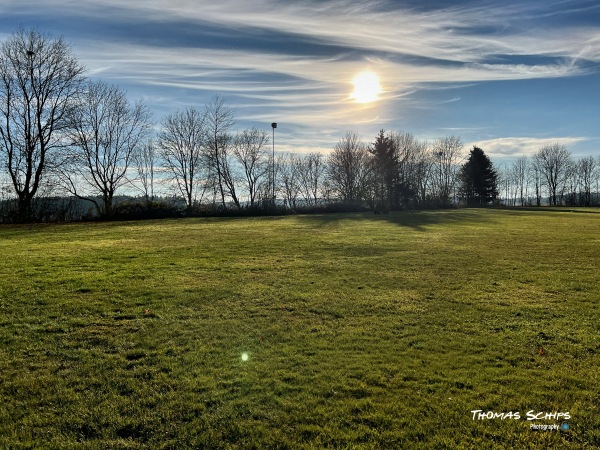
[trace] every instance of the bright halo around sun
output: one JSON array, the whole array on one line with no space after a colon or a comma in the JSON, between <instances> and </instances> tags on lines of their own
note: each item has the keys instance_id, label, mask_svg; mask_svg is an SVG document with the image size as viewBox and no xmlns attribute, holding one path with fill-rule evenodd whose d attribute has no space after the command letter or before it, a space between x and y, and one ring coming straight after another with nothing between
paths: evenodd
<instances>
[{"instance_id":1,"label":"bright halo around sun","mask_svg":"<svg viewBox=\"0 0 600 450\"><path fill-rule=\"evenodd\" d=\"M359 103L366 103L378 100L379 96L382 92L382 89L377 75L372 72L365 71L356 75L353 80L354 90L352 94L352 98Z\"/></svg>"}]
</instances>

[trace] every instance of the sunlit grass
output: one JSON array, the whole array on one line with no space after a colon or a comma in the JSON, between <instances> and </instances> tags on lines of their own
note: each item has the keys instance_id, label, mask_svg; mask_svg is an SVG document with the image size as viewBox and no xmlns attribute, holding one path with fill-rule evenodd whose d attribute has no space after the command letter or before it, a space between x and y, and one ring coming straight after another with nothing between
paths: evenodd
<instances>
[{"instance_id":1,"label":"sunlit grass","mask_svg":"<svg viewBox=\"0 0 600 450\"><path fill-rule=\"evenodd\" d=\"M361 214L231 219L203 219L13 227L0 227L0 448L552 448L600 447L600 376L599 289L600 210L586 209L571 211L467 210L400 213L383 216ZM531 432L525 414L528 410L571 413L569 432ZM520 411L522 420L472 421L472 409L501 412Z\"/></svg>"}]
</instances>

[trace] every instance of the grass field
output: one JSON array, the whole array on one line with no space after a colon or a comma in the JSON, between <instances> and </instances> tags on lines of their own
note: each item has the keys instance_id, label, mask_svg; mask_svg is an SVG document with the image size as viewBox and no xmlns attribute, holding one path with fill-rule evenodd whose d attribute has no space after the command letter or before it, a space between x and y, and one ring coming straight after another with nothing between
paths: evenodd
<instances>
[{"instance_id":1,"label":"grass field","mask_svg":"<svg viewBox=\"0 0 600 450\"><path fill-rule=\"evenodd\" d=\"M600 448L600 209L563 210L464 210L395 213L388 216L350 214L232 219L189 219L160 221L0 227L0 448L98 449L103 448L239 449L254 448L418 449L491 448ZM473 420L473 410L520 414L520 419ZM570 419L527 420L526 412L569 413ZM531 425L570 424L568 431L533 431Z\"/></svg>"}]
</instances>

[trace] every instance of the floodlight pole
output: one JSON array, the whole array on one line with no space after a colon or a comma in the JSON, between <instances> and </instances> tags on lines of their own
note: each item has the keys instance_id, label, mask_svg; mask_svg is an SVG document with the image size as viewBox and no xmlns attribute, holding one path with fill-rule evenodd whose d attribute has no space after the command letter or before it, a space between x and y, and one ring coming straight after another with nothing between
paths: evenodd
<instances>
[{"instance_id":1,"label":"floodlight pole","mask_svg":"<svg viewBox=\"0 0 600 450\"><path fill-rule=\"evenodd\" d=\"M33 59L35 55L35 52L31 49L30 49L25 52L26 54L29 66L29 70L31 71L31 75L30 73L32 79L31 81L33 84Z\"/></svg>"},{"instance_id":2,"label":"floodlight pole","mask_svg":"<svg viewBox=\"0 0 600 450\"><path fill-rule=\"evenodd\" d=\"M274 147L275 149L274 140L274 134L275 130L277 127L277 122L276 124L275 122L271 124L273 132L272 143L272 195L273 207L275 207L275 160Z\"/></svg>"}]
</instances>

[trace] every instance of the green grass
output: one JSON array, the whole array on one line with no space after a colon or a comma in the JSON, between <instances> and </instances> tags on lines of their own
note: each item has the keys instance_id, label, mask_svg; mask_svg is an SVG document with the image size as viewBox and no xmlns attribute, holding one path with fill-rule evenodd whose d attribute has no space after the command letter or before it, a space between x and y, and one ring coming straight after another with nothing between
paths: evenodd
<instances>
[{"instance_id":1,"label":"green grass","mask_svg":"<svg viewBox=\"0 0 600 450\"><path fill-rule=\"evenodd\" d=\"M466 210L401 213L379 216L360 214L231 219L194 219L141 222L0 227L0 448L98 449L103 448L301 448L415 448L600 448L600 209L563 210ZM525 415L528 410L571 413L569 432L532 431ZM471 411L520 412L521 420L473 420ZM541 420L540 424L560 423L564 420Z\"/></svg>"}]
</instances>

